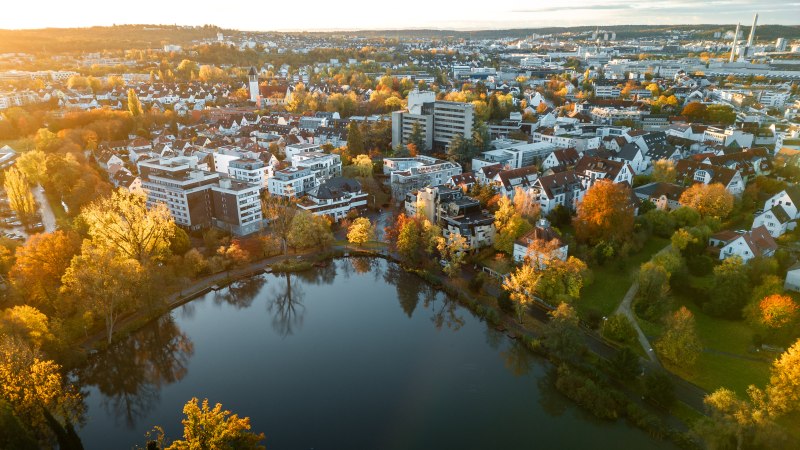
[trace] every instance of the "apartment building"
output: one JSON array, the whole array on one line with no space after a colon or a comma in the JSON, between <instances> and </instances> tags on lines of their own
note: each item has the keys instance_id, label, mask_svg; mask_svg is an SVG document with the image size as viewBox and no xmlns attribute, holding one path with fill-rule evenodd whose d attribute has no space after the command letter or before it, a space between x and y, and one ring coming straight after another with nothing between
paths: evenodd
<instances>
[{"instance_id":1,"label":"apartment building","mask_svg":"<svg viewBox=\"0 0 800 450\"><path fill-rule=\"evenodd\" d=\"M151 207L159 203L166 205L176 224L190 230L198 230L215 225L237 235L251 234L259 229L263 223L259 197L261 186L220 177L218 173L198 169L197 157L175 157L173 158L157 158L141 161L138 165L141 177L141 188L147 196L147 205Z\"/></svg>"},{"instance_id":2,"label":"apartment building","mask_svg":"<svg viewBox=\"0 0 800 450\"><path fill-rule=\"evenodd\" d=\"M461 174L462 170L460 165L452 162L428 156L421 155L411 158L388 158L384 159L383 173L390 176L390 182L394 197L401 200L406 193L430 185L435 186L445 184L452 176Z\"/></svg>"},{"instance_id":3,"label":"apartment building","mask_svg":"<svg viewBox=\"0 0 800 450\"><path fill-rule=\"evenodd\" d=\"M443 101L436 101L434 92L413 90L408 97L408 109L404 111L397 111L392 113L392 146L407 145L415 128L419 129L425 141L426 150L434 148L445 149L457 134L469 139L471 135L474 122L474 106L470 103Z\"/></svg>"},{"instance_id":4,"label":"apartment building","mask_svg":"<svg viewBox=\"0 0 800 450\"><path fill-rule=\"evenodd\" d=\"M256 159L246 158L235 160L228 162L228 172L231 177L236 180L256 185L262 188L266 188L268 183L269 173L268 168L264 162Z\"/></svg>"},{"instance_id":5,"label":"apartment building","mask_svg":"<svg viewBox=\"0 0 800 450\"><path fill-rule=\"evenodd\" d=\"M286 169L277 171L268 181L268 190L271 195L287 197L298 197L318 186L317 180L315 175L309 168L294 167L290 167Z\"/></svg>"},{"instance_id":6,"label":"apartment building","mask_svg":"<svg viewBox=\"0 0 800 450\"><path fill-rule=\"evenodd\" d=\"M298 203L298 208L311 212L312 214L328 216L337 222L345 218L351 210L359 211L366 208L368 200L368 194L362 191L362 186L357 180L340 177L334 177L324 182L309 192Z\"/></svg>"},{"instance_id":7,"label":"apartment building","mask_svg":"<svg viewBox=\"0 0 800 450\"><path fill-rule=\"evenodd\" d=\"M291 163L293 167L309 169L317 179L318 183L334 177L341 176L342 172L341 156L337 154L328 154L320 152L304 152L292 156Z\"/></svg>"}]
</instances>

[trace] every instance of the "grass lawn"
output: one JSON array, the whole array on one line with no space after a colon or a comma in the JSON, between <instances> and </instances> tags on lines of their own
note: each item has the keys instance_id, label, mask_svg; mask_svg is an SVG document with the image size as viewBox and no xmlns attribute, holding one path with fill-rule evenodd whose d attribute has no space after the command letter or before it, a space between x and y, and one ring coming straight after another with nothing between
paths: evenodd
<instances>
[{"instance_id":1,"label":"grass lawn","mask_svg":"<svg viewBox=\"0 0 800 450\"><path fill-rule=\"evenodd\" d=\"M685 306L694 314L698 334L703 345L707 350L702 353L695 367L690 370L670 367L670 370L708 391L712 391L720 387L725 387L733 390L741 396L745 396L747 388L751 383L763 388L768 381L770 363L763 361L756 361L749 358L759 358L760 354L751 352L753 331L746 322L715 318L706 314L695 304L687 298L679 297L675 299L675 307ZM663 325L636 318L646 336L659 336L663 331Z\"/></svg>"},{"instance_id":2,"label":"grass lawn","mask_svg":"<svg viewBox=\"0 0 800 450\"><path fill-rule=\"evenodd\" d=\"M513 270L514 266L513 259L509 256L499 252L495 252L489 256L480 260L479 263L500 274L508 274Z\"/></svg>"},{"instance_id":3,"label":"grass lawn","mask_svg":"<svg viewBox=\"0 0 800 450\"><path fill-rule=\"evenodd\" d=\"M617 307L632 284L632 277L641 264L649 260L652 256L663 248L669 243L668 239L652 237L639 253L631 255L621 266L610 260L606 265L591 267L594 280L592 284L584 287L582 291L580 300L575 304L580 315L585 318L589 311L593 309L598 311L604 316L610 315Z\"/></svg>"}]
</instances>

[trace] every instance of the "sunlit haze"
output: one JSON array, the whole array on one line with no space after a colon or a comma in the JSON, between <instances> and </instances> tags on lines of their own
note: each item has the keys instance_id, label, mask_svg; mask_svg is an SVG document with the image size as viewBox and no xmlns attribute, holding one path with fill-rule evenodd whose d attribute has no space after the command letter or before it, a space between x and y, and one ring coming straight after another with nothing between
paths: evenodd
<instances>
[{"instance_id":1,"label":"sunlit haze","mask_svg":"<svg viewBox=\"0 0 800 450\"><path fill-rule=\"evenodd\" d=\"M423 0L412 0L391 4L376 2L309 0L302 2L269 2L246 0L229 3L205 0L191 2L142 0L126 6L115 7L98 0L71 2L59 0L41 0L35 4L36 14L26 10L32 6L28 3L7 1L0 16L0 28L9 29L57 27L80 27L119 24L164 24L195 25L212 24L227 28L247 30L315 30L413 28L471 29L592 25L722 23L747 22L754 12L758 12L762 24L797 24L799 18L800 2L736 0L693 1L681 0L604 1L580 0L558 4L548 1L526 1L514 0L495 4L472 0L456 2L431 2Z\"/></svg>"}]
</instances>

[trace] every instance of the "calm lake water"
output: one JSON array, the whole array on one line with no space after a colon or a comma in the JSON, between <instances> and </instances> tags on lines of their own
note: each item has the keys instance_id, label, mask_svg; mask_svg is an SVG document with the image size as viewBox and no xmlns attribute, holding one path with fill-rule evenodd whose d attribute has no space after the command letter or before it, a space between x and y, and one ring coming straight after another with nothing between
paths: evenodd
<instances>
[{"instance_id":1,"label":"calm lake water","mask_svg":"<svg viewBox=\"0 0 800 450\"><path fill-rule=\"evenodd\" d=\"M269 450L288 449L656 449L673 447L623 423L600 422L590 418L551 388L552 365L531 355L414 276L385 261L356 258L339 260L326 268L290 276L262 275L193 301L148 326L106 352L98 354L78 374L87 392L87 424L79 431L86 449L128 449L145 444L145 432L160 424L171 438L181 437L182 405L192 397L206 398L242 416L250 416L253 430L264 432Z\"/></svg>"}]
</instances>

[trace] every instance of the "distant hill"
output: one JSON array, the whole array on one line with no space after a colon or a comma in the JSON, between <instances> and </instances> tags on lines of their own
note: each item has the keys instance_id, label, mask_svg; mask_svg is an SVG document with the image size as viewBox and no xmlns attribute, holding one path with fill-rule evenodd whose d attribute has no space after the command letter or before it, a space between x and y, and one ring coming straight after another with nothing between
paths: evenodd
<instances>
[{"instance_id":1,"label":"distant hill","mask_svg":"<svg viewBox=\"0 0 800 450\"><path fill-rule=\"evenodd\" d=\"M33 53L50 52L56 53L78 51L90 52L108 50L141 49L162 47L163 43L185 45L196 39L213 38L220 29L214 26L192 27L182 27L171 25L116 25L118 26L79 28L55 28L24 30L0 30L0 52L29 52Z\"/></svg>"},{"instance_id":2,"label":"distant hill","mask_svg":"<svg viewBox=\"0 0 800 450\"><path fill-rule=\"evenodd\" d=\"M21 30L0 30L0 52L29 52L34 53L49 52L58 53L62 52L157 48L165 43L187 45L193 40L214 38L217 32L222 31L228 36L240 36L254 33L234 30L223 30L217 26L188 27L169 25L117 25L105 27ZM395 38L460 39L494 39L503 37L520 38L534 34L578 33L594 30L594 26L556 27L517 29L466 31L423 29L393 30L371 30L319 32L307 32L302 35L336 36L347 37L351 36ZM602 27L603 29L616 32L618 40L639 37L660 35L672 30L686 31L693 30L700 32L696 37L711 37L715 31L731 31L736 25L631 25ZM762 41L773 41L780 36L789 39L800 38L800 26L762 25L757 28L757 38ZM302 33L281 33L265 31L270 34L287 34L298 35ZM749 27L744 27L745 37L749 32Z\"/></svg>"}]
</instances>

